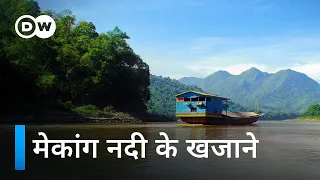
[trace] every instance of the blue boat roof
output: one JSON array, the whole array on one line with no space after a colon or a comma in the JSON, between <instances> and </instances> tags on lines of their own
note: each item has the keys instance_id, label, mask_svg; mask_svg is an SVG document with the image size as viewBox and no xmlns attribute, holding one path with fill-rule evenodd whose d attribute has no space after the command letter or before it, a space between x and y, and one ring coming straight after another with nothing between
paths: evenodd
<instances>
[{"instance_id":1,"label":"blue boat roof","mask_svg":"<svg viewBox=\"0 0 320 180\"><path fill-rule=\"evenodd\" d=\"M176 97L190 92L194 93L207 97L213 97L220 98L224 100L229 100L229 98L224 97L216 95L206 93L190 90L188 91L187 91L177 94Z\"/></svg>"}]
</instances>

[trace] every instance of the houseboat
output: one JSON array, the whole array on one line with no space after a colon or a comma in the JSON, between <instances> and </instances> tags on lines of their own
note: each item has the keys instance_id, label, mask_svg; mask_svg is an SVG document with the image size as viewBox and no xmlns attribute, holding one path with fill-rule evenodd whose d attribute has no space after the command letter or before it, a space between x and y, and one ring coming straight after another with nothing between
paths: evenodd
<instances>
[{"instance_id":1,"label":"houseboat","mask_svg":"<svg viewBox=\"0 0 320 180\"><path fill-rule=\"evenodd\" d=\"M180 118L183 122L191 124L219 125L242 125L251 124L257 121L261 115L254 112L234 112L228 111L228 102L229 98L219 96L190 90L176 95L176 116Z\"/></svg>"}]
</instances>

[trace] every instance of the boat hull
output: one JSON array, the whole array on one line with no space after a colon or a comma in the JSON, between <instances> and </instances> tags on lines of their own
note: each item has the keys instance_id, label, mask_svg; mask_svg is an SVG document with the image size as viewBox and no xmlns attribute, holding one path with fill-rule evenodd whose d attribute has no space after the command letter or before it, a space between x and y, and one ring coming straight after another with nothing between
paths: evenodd
<instances>
[{"instance_id":1,"label":"boat hull","mask_svg":"<svg viewBox=\"0 0 320 180\"><path fill-rule=\"evenodd\" d=\"M254 123L259 119L259 116L255 116L257 117L223 117L219 118L215 117L180 117L183 122L191 124L195 124L214 125L246 125Z\"/></svg>"}]
</instances>

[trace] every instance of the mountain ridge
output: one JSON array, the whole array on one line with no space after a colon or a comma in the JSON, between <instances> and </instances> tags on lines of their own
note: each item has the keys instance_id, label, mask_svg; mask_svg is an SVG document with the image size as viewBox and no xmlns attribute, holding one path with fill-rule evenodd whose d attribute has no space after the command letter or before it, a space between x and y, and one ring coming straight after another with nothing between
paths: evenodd
<instances>
[{"instance_id":1,"label":"mountain ridge","mask_svg":"<svg viewBox=\"0 0 320 180\"><path fill-rule=\"evenodd\" d=\"M197 86L207 92L229 97L235 102L250 108L260 108L264 110L281 110L303 112L311 103L320 103L320 84L316 81L304 74L290 69L281 70L275 73L271 73L263 72L256 68L252 67L238 75L233 75L225 71L218 71L204 78L192 79L194 80L191 85ZM226 76L221 76L221 74L226 74ZM186 81L183 82L179 80L179 81L186 84Z\"/></svg>"}]
</instances>

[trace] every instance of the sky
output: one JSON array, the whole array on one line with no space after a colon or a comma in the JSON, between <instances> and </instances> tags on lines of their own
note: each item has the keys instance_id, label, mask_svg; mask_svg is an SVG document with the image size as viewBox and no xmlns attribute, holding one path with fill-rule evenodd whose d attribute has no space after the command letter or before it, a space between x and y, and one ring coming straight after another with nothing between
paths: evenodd
<instances>
[{"instance_id":1,"label":"sky","mask_svg":"<svg viewBox=\"0 0 320 180\"><path fill-rule=\"evenodd\" d=\"M65 9L69 9L76 15L77 21L89 21L94 23L99 33L111 31L116 25L130 36L129 44L134 50L149 66L152 74L178 79L182 77L205 77L219 70L225 70L233 74L238 74L254 66L264 72L274 73L283 69L292 69L306 74L320 83L320 0L314 0L89 0L38 0L41 10L51 9L60 12Z\"/></svg>"}]
</instances>

